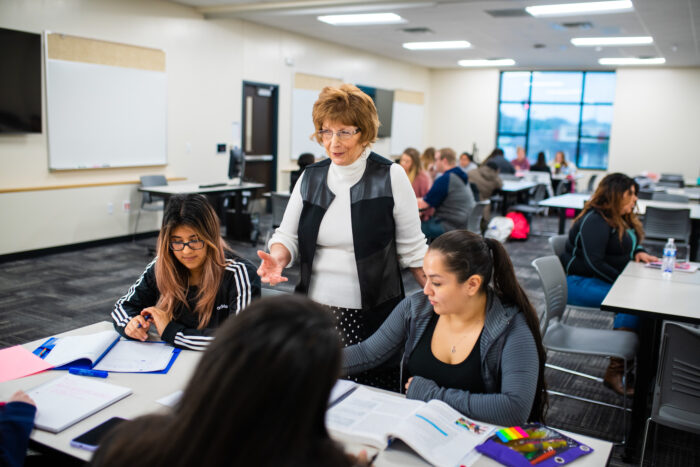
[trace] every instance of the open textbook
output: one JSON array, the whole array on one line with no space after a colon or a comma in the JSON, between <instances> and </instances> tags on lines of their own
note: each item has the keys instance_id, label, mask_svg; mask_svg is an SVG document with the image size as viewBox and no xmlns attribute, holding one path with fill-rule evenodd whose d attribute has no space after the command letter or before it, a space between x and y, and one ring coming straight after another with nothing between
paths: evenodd
<instances>
[{"instance_id":1,"label":"open textbook","mask_svg":"<svg viewBox=\"0 0 700 467\"><path fill-rule=\"evenodd\" d=\"M331 433L340 435L342 439L370 445L381 449L385 448L393 438L400 439L430 463L441 466L470 465L480 455L473 449L489 437L495 427L470 420L442 401L432 400L427 403L365 388L360 386L326 412L326 424Z\"/></svg>"},{"instance_id":2,"label":"open textbook","mask_svg":"<svg viewBox=\"0 0 700 467\"><path fill-rule=\"evenodd\" d=\"M70 367L87 368L104 371L121 372L166 372L179 354L180 350L161 342L141 342L122 339L116 331L110 330L91 334L51 338L32 352L42 358L56 369L66 369Z\"/></svg>"}]
</instances>

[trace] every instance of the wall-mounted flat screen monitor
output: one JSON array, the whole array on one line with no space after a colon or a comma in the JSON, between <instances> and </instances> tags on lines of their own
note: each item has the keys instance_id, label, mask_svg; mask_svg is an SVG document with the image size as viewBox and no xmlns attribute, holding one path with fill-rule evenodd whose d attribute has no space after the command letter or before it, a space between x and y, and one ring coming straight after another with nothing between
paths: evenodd
<instances>
[{"instance_id":1,"label":"wall-mounted flat screen monitor","mask_svg":"<svg viewBox=\"0 0 700 467\"><path fill-rule=\"evenodd\" d=\"M235 178L239 178L241 184L243 182L245 167L245 156L243 151L238 147L234 147L230 149L230 153L228 173L228 177L231 181Z\"/></svg>"},{"instance_id":2,"label":"wall-mounted flat screen monitor","mask_svg":"<svg viewBox=\"0 0 700 467\"><path fill-rule=\"evenodd\" d=\"M358 88L370 96L373 100L377 109L378 117L381 124L378 131L378 137L380 138L391 137L391 132L393 111L394 91L367 86L357 85Z\"/></svg>"},{"instance_id":3,"label":"wall-mounted flat screen monitor","mask_svg":"<svg viewBox=\"0 0 700 467\"><path fill-rule=\"evenodd\" d=\"M42 133L41 54L41 38L40 34L0 28L0 133Z\"/></svg>"}]
</instances>

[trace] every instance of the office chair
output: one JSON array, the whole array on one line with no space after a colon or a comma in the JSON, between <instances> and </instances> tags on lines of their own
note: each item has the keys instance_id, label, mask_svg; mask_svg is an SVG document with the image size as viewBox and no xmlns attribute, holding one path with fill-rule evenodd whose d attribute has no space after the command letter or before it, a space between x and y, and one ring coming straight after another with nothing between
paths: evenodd
<instances>
[{"instance_id":1,"label":"office chair","mask_svg":"<svg viewBox=\"0 0 700 467\"><path fill-rule=\"evenodd\" d=\"M511 206L508 210L521 212L526 214L530 221L532 221L534 215L538 215L547 214L548 208L538 204L546 198L546 186L543 184L539 184L530 190L530 194L527 205L522 203ZM541 235L544 233L531 231L531 235Z\"/></svg>"},{"instance_id":2,"label":"office chair","mask_svg":"<svg viewBox=\"0 0 700 467\"><path fill-rule=\"evenodd\" d=\"M271 228L267 233L265 239L265 244L266 246L274 230L280 226L288 203L291 195L286 193L272 192L270 194L270 198L272 214L272 224Z\"/></svg>"},{"instance_id":3,"label":"office chair","mask_svg":"<svg viewBox=\"0 0 700 467\"><path fill-rule=\"evenodd\" d=\"M548 242L552 249L555 255L558 257L565 251L565 247L568 236L567 234L562 234L560 235L556 235L548 237Z\"/></svg>"},{"instance_id":4,"label":"office chair","mask_svg":"<svg viewBox=\"0 0 700 467\"><path fill-rule=\"evenodd\" d=\"M689 197L681 194L672 194L664 192L659 191L652 194L652 200L659 201L673 202L682 203L689 203Z\"/></svg>"},{"instance_id":5,"label":"office chair","mask_svg":"<svg viewBox=\"0 0 700 467\"><path fill-rule=\"evenodd\" d=\"M662 173L659 180L656 184L658 186L663 186L683 188L684 186L684 180L682 174L668 174Z\"/></svg>"},{"instance_id":6,"label":"office chair","mask_svg":"<svg viewBox=\"0 0 700 467\"><path fill-rule=\"evenodd\" d=\"M134 229L133 240L134 242L138 231L138 225L142 211L150 211L152 212L164 210L164 205L165 203L164 198L147 192L142 192L141 204L137 216ZM167 178L163 175L146 175L140 177L140 187L162 186L167 185Z\"/></svg>"},{"instance_id":7,"label":"office chair","mask_svg":"<svg viewBox=\"0 0 700 467\"><path fill-rule=\"evenodd\" d=\"M667 321L663 323L657 378L654 390L651 415L647 420L645 425L644 438L640 465L644 465L644 460L648 436L649 424L652 422L676 429L700 434L700 352L696 352L700 345L700 329L693 328L682 324ZM655 465L653 461L656 444L654 442L651 465ZM653 433L656 439L656 426Z\"/></svg>"},{"instance_id":8,"label":"office chair","mask_svg":"<svg viewBox=\"0 0 700 467\"><path fill-rule=\"evenodd\" d=\"M585 192L593 194L595 186L595 182L597 178L597 174L592 174L589 179L587 185L587 191Z\"/></svg>"},{"instance_id":9,"label":"office chair","mask_svg":"<svg viewBox=\"0 0 700 467\"><path fill-rule=\"evenodd\" d=\"M488 199L483 201L476 203L468 219L466 229L472 232L477 234L482 235L482 230L481 225L483 217L484 209L492 203Z\"/></svg>"},{"instance_id":10,"label":"office chair","mask_svg":"<svg viewBox=\"0 0 700 467\"><path fill-rule=\"evenodd\" d=\"M688 257L690 248L689 245L691 229L690 208L662 208L651 206L647 206L643 222L644 231L645 232L643 244L663 247L669 237L674 239L677 246L688 246Z\"/></svg>"},{"instance_id":11,"label":"office chair","mask_svg":"<svg viewBox=\"0 0 700 467\"><path fill-rule=\"evenodd\" d=\"M538 258L531 263L539 275L545 293L545 324L540 326L545 329L542 339L545 348L552 351L584 355L621 358L624 362L624 375L628 374L627 361L635 358L639 342L637 335L633 332L614 330L603 330L574 326L563 323L563 314L567 306L567 288L566 275L558 257L552 255ZM624 415L622 444L626 441L627 423L627 396L623 393L623 406L615 405L555 390L548 390L549 394L560 396L623 410ZM548 368L592 379L602 384L603 378L546 363Z\"/></svg>"}]
</instances>

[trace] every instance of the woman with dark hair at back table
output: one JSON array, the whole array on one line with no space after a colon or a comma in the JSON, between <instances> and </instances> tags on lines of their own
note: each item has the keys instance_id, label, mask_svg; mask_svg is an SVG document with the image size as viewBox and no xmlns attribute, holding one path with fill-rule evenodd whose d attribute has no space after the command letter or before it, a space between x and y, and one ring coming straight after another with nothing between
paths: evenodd
<instances>
[{"instance_id":1,"label":"woman with dark hair at back table","mask_svg":"<svg viewBox=\"0 0 700 467\"><path fill-rule=\"evenodd\" d=\"M350 374L376 366L398 351L403 353L401 369L407 397L426 401L433 399L442 400L469 417L495 424L510 426L532 421L543 422L547 400L544 373L546 354L541 341L537 314L517 280L507 252L497 240L487 239L465 230L456 230L445 233L432 242L424 261L424 270L428 280L423 292L407 297L394 310L377 332L364 342L344 349L343 371Z\"/></svg>"},{"instance_id":2,"label":"woman with dark hair at back table","mask_svg":"<svg viewBox=\"0 0 700 467\"><path fill-rule=\"evenodd\" d=\"M638 185L633 179L622 173L613 173L604 177L582 211L575 219L569 233L564 253L559 257L567 273L568 304L590 307L599 307L615 281L629 261L646 262L657 261L657 258L648 254L641 245L644 233L642 225L634 211L637 199ZM620 359L612 358L604 377L605 384L619 394L626 390L628 395L633 395L633 387L626 387L623 376L624 362ZM618 313L615 317L612 329L629 330L637 330L639 317Z\"/></svg>"},{"instance_id":3,"label":"woman with dark hair at back table","mask_svg":"<svg viewBox=\"0 0 700 467\"><path fill-rule=\"evenodd\" d=\"M536 163L530 166L530 171L543 172L551 174L551 167L547 164L544 152L540 151L537 155Z\"/></svg>"},{"instance_id":4,"label":"woman with dark hair at back table","mask_svg":"<svg viewBox=\"0 0 700 467\"><path fill-rule=\"evenodd\" d=\"M144 466L154 467L225 466L348 466L359 463L366 465L365 456L360 460L349 458L337 444L329 438L324 422L329 396L340 370L341 348L332 316L306 298L296 295L261 299L225 323L217 332L216 339L203 355L178 404L169 412L144 416L123 424L104 440L92 460L92 465L125 467Z\"/></svg>"},{"instance_id":5,"label":"woman with dark hair at back table","mask_svg":"<svg viewBox=\"0 0 700 467\"><path fill-rule=\"evenodd\" d=\"M349 345L364 340L376 330L404 295L401 268L410 268L419 284L423 286L422 259L427 248L425 238L421 230L416 198L408 178L403 168L371 151L371 144L376 141L379 124L375 105L371 98L355 86L346 84L337 87L325 87L313 107L312 116L316 131L312 136L326 151L328 158L306 168L292 194L280 225L268 243L269 253L257 251L262 262L257 272L263 281L273 285L287 280L282 270L298 259L300 267L300 280L296 290L323 305L336 316L343 345ZM356 377L359 382L397 391L398 362L391 361L384 368Z\"/></svg>"},{"instance_id":6,"label":"woman with dark hair at back table","mask_svg":"<svg viewBox=\"0 0 700 467\"><path fill-rule=\"evenodd\" d=\"M302 153L297 160L297 164L300 169L290 172L290 193L292 192L295 185L301 175L306 167L307 166L313 164L315 161L315 156L310 153Z\"/></svg>"},{"instance_id":7,"label":"woman with dark hair at back table","mask_svg":"<svg viewBox=\"0 0 700 467\"><path fill-rule=\"evenodd\" d=\"M143 341L148 338L148 332L151 327L155 328L161 339L172 345L189 350L204 350L211 340L214 330L230 316L234 315L250 303L253 298L260 296L260 281L251 262L235 255L221 236L218 216L206 198L199 194L171 196L166 206L157 243L157 255L123 297L118 300L111 315L115 329L124 337Z\"/></svg>"}]
</instances>

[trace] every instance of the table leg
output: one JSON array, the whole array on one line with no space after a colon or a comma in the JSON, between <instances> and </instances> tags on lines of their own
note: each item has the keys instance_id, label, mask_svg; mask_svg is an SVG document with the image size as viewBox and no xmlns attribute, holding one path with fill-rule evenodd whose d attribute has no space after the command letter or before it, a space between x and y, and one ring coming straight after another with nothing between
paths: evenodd
<instances>
[{"instance_id":1,"label":"table leg","mask_svg":"<svg viewBox=\"0 0 700 467\"><path fill-rule=\"evenodd\" d=\"M566 210L563 208L558 208L559 212L558 214L559 216L558 232L560 235L565 233L566 214Z\"/></svg>"},{"instance_id":2,"label":"table leg","mask_svg":"<svg viewBox=\"0 0 700 467\"><path fill-rule=\"evenodd\" d=\"M653 387L659 351L660 329L660 321L652 318L640 317L639 339L640 345L637 354L637 365L635 378L635 393L632 403L632 411L628 428L627 439L623 456L623 461L638 464L641 457L645 422L649 415L648 407L650 395L653 395Z\"/></svg>"}]
</instances>

